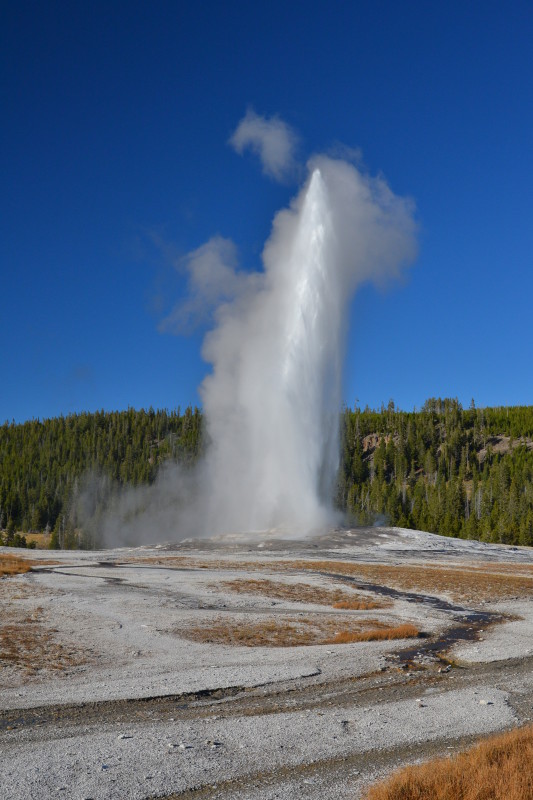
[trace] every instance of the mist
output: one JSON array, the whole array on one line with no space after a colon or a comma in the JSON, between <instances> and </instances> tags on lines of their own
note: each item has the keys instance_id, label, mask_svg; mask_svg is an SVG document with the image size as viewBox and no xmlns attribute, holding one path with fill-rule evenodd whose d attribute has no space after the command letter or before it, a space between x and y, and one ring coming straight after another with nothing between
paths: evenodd
<instances>
[{"instance_id":1,"label":"mist","mask_svg":"<svg viewBox=\"0 0 533 800\"><path fill-rule=\"evenodd\" d=\"M255 272L239 271L236 252L230 241L215 237L188 257L192 294L167 319L167 324L202 306L202 290L207 304L213 305L211 328L204 338L202 356L212 369L200 386L207 436L206 455L192 471L166 464L153 487L125 491L116 499L102 526L108 543L173 540L234 532L281 531L286 535L304 535L331 525L336 519L331 500L339 461L339 417L342 407L342 369L350 303L358 287L369 281L383 286L416 256L416 226L412 201L395 195L382 177L371 177L344 160L319 155L308 162L306 181L289 206L277 213L263 251L261 268ZM218 281L225 287L216 298L212 292Z\"/></svg>"}]
</instances>

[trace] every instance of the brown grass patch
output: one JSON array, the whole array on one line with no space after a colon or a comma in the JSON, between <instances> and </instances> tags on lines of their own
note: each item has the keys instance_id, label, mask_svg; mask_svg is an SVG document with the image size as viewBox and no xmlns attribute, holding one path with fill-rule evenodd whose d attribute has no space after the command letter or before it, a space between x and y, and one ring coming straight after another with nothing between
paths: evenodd
<instances>
[{"instance_id":1,"label":"brown grass patch","mask_svg":"<svg viewBox=\"0 0 533 800\"><path fill-rule=\"evenodd\" d=\"M37 609L30 615L0 626L0 666L9 666L14 667L30 676L35 675L41 671L62 671L68 668L86 663L87 659L79 649L66 646L55 639L56 629L47 627L40 622L40 615L41 609Z\"/></svg>"},{"instance_id":2,"label":"brown grass patch","mask_svg":"<svg viewBox=\"0 0 533 800\"><path fill-rule=\"evenodd\" d=\"M385 601L381 602L364 599L348 599L338 601L332 604L333 608L340 610L369 610L379 608L390 607L392 603Z\"/></svg>"},{"instance_id":3,"label":"brown grass patch","mask_svg":"<svg viewBox=\"0 0 533 800\"><path fill-rule=\"evenodd\" d=\"M32 567L32 563L26 559L16 556L0 554L0 578L6 577L18 574L22 574L30 571Z\"/></svg>"},{"instance_id":4,"label":"brown grass patch","mask_svg":"<svg viewBox=\"0 0 533 800\"><path fill-rule=\"evenodd\" d=\"M451 595L454 599L473 602L492 601L533 596L533 575L523 574L511 574L507 569L501 570L498 565L485 565L475 568L455 567L444 565L388 565L326 561L295 561L285 562L284 567L302 570L325 571L342 575L348 575L375 583L382 584L408 591L416 590L428 593L445 594ZM517 564L517 573L520 568Z\"/></svg>"},{"instance_id":5,"label":"brown grass patch","mask_svg":"<svg viewBox=\"0 0 533 800\"><path fill-rule=\"evenodd\" d=\"M28 533L24 534L27 544L34 542L36 543L36 549L48 549L50 544L51 538L51 533Z\"/></svg>"},{"instance_id":6,"label":"brown grass patch","mask_svg":"<svg viewBox=\"0 0 533 800\"><path fill-rule=\"evenodd\" d=\"M392 604L385 601L379 601L360 595L350 596L348 591L337 589L326 589L306 584L296 583L290 584L275 582L268 580L236 579L218 584L213 588L221 588L239 593L258 594L267 597L304 603L331 606L337 609L358 610L368 610L387 607Z\"/></svg>"},{"instance_id":7,"label":"brown grass patch","mask_svg":"<svg viewBox=\"0 0 533 800\"><path fill-rule=\"evenodd\" d=\"M334 636L332 643L337 644L342 644L355 642L393 640L408 638L414 638L418 636L419 632L413 624L405 623L394 627L375 628L367 631L358 631L354 632L348 631L341 631Z\"/></svg>"},{"instance_id":8,"label":"brown grass patch","mask_svg":"<svg viewBox=\"0 0 533 800\"><path fill-rule=\"evenodd\" d=\"M454 757L435 760L423 765L405 767L388 779L370 788L365 796L365 800L532 800L533 792L533 725L493 737Z\"/></svg>"},{"instance_id":9,"label":"brown grass patch","mask_svg":"<svg viewBox=\"0 0 533 800\"><path fill-rule=\"evenodd\" d=\"M310 617L280 617L251 622L235 619L230 620L218 617L212 623L201 626L192 626L186 630L180 629L179 635L197 642L215 644L254 647L288 647L375 641L416 637L419 632L413 625L405 624L393 626L374 620L357 621L346 626L346 617L341 618L309 616Z\"/></svg>"}]
</instances>

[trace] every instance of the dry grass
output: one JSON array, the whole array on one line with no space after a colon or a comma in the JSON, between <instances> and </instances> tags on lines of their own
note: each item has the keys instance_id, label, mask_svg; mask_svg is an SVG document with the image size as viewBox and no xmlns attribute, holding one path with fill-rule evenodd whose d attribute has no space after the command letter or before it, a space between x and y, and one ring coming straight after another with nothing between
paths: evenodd
<instances>
[{"instance_id":1,"label":"dry grass","mask_svg":"<svg viewBox=\"0 0 533 800\"><path fill-rule=\"evenodd\" d=\"M376 628L368 630L358 631L342 631L336 634L330 642L334 644L343 644L356 642L394 640L417 637L419 633L418 629L414 625L407 623L392 627L385 626L382 628Z\"/></svg>"},{"instance_id":2,"label":"dry grass","mask_svg":"<svg viewBox=\"0 0 533 800\"><path fill-rule=\"evenodd\" d=\"M180 628L179 635L192 640L203 643L253 647L289 647L375 641L416 637L419 632L413 625L405 624L393 626L374 620L357 621L346 625L346 618L320 617L314 615L307 617L279 617L253 622L236 619L217 618L210 624L194 626L184 630Z\"/></svg>"},{"instance_id":3,"label":"dry grass","mask_svg":"<svg viewBox=\"0 0 533 800\"><path fill-rule=\"evenodd\" d=\"M290 584L275 582L268 580L236 579L231 581L225 581L215 586L217 590L221 588L238 593L257 594L267 597L304 603L331 606L337 609L356 610L369 610L387 607L392 604L385 601L377 601L359 594L351 596L349 592L341 589L326 589L308 584L294 583Z\"/></svg>"},{"instance_id":4,"label":"dry grass","mask_svg":"<svg viewBox=\"0 0 533 800\"><path fill-rule=\"evenodd\" d=\"M78 648L70 648L56 640L57 630L44 624L42 619L43 607L36 607L30 612L21 610L21 606L17 601L31 600L33 605L38 597L51 595L49 590L27 581L14 581L2 580L0 584L0 603L2 607L2 615L0 623L0 671L9 666L29 676L34 675L43 670L60 671L86 662L85 654ZM0 576L6 577L28 572L35 565L55 562L33 561L15 556L1 554L0 559Z\"/></svg>"},{"instance_id":5,"label":"dry grass","mask_svg":"<svg viewBox=\"0 0 533 800\"><path fill-rule=\"evenodd\" d=\"M68 668L86 663L87 659L84 654L78 648L70 648L55 640L56 629L45 626L41 621L41 609L38 608L29 616L12 620L7 624L0 625L0 667L11 666L29 676L35 675L42 671L63 671Z\"/></svg>"},{"instance_id":6,"label":"dry grass","mask_svg":"<svg viewBox=\"0 0 533 800\"><path fill-rule=\"evenodd\" d=\"M332 604L332 607L339 610L368 610L392 606L392 603L385 601L374 601L358 596L359 600L357 597L352 599L340 600Z\"/></svg>"},{"instance_id":7,"label":"dry grass","mask_svg":"<svg viewBox=\"0 0 533 800\"><path fill-rule=\"evenodd\" d=\"M500 574L509 573L516 575L522 575L529 576L533 575L533 564L525 564L510 562L498 562L492 563L474 562L471 566L469 563L468 567L478 571Z\"/></svg>"},{"instance_id":8,"label":"dry grass","mask_svg":"<svg viewBox=\"0 0 533 800\"><path fill-rule=\"evenodd\" d=\"M24 534L27 544L35 541L37 549L48 549L50 544L51 538L51 533L26 533Z\"/></svg>"},{"instance_id":9,"label":"dry grass","mask_svg":"<svg viewBox=\"0 0 533 800\"><path fill-rule=\"evenodd\" d=\"M32 563L26 559L16 556L0 554L0 578L11 576L28 572L32 569Z\"/></svg>"},{"instance_id":10,"label":"dry grass","mask_svg":"<svg viewBox=\"0 0 533 800\"><path fill-rule=\"evenodd\" d=\"M123 559L116 563L127 564L131 564L148 565L170 567L184 567L197 568L197 561L198 560L183 556L157 556L158 557L131 557Z\"/></svg>"},{"instance_id":11,"label":"dry grass","mask_svg":"<svg viewBox=\"0 0 533 800\"><path fill-rule=\"evenodd\" d=\"M54 590L54 592L40 585L28 582L16 581L0 580L0 607L2 610L2 616L1 618L4 622L17 608L15 601L22 600L29 600L36 601L38 597L49 596L53 594L63 594L62 590Z\"/></svg>"},{"instance_id":12,"label":"dry grass","mask_svg":"<svg viewBox=\"0 0 533 800\"><path fill-rule=\"evenodd\" d=\"M158 566L168 569L190 569L194 570L201 569L206 569L239 570L251 565L247 563L243 567L239 562L216 559L200 559L195 557L181 556L171 556L164 555L160 556L127 557L116 562L117 564ZM255 563L252 568L258 568Z\"/></svg>"},{"instance_id":13,"label":"dry grass","mask_svg":"<svg viewBox=\"0 0 533 800\"><path fill-rule=\"evenodd\" d=\"M510 565L505 565L505 569L500 569L498 565L483 565L475 568L455 567L444 565L389 565L354 563L331 561L296 561L285 562L284 569L323 571L341 575L348 575L378 584L382 584L404 590L414 590L432 594L449 594L456 600L480 602L532 597L533 593L533 575L527 573L520 565L516 566L516 574L511 574L509 570Z\"/></svg>"},{"instance_id":14,"label":"dry grass","mask_svg":"<svg viewBox=\"0 0 533 800\"><path fill-rule=\"evenodd\" d=\"M406 767L385 781L370 788L364 800L533 800L533 725L487 739L465 752L454 757L435 760L423 765Z\"/></svg>"},{"instance_id":15,"label":"dry grass","mask_svg":"<svg viewBox=\"0 0 533 800\"><path fill-rule=\"evenodd\" d=\"M352 576L363 580L404 590L411 590L433 594L445 594L457 601L486 602L533 597L533 565L506 562L500 563L477 563L468 566L432 563L427 565L387 565L338 561L314 560L272 560L267 563L216 559L208 560L184 557L163 557L158 558L134 559L133 563L148 563L171 567L212 570L227 570L253 572L319 571Z\"/></svg>"}]
</instances>

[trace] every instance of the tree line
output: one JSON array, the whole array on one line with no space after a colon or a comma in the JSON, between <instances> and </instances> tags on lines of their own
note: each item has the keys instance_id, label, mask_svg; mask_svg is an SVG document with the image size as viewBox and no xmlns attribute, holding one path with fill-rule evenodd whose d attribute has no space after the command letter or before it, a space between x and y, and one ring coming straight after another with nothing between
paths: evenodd
<instances>
[{"instance_id":1,"label":"tree line","mask_svg":"<svg viewBox=\"0 0 533 800\"><path fill-rule=\"evenodd\" d=\"M340 420L341 453L334 502L352 524L370 524L381 519L389 524L486 541L533 546L533 406L476 408L473 402L467 410L455 399L431 398L419 411L407 412L397 409L392 401L378 409L345 409ZM169 459L191 466L205 447L201 411L190 407L184 410L136 411L83 413L42 421L34 420L20 424L6 423L0 427L0 527L5 544L23 545L25 531L50 531L54 547L97 546L97 534L80 529L79 499L87 496L87 476L92 476L91 514L96 523L113 491L128 485L152 484L162 463Z\"/></svg>"},{"instance_id":2,"label":"tree line","mask_svg":"<svg viewBox=\"0 0 533 800\"><path fill-rule=\"evenodd\" d=\"M51 532L53 546L76 546L93 543L85 541L82 531L76 530L76 509L77 499L89 480L99 490L101 506L108 498L111 490L127 485L149 484L154 481L160 465L167 459L173 459L186 465L195 461L201 446L202 415L198 408L187 407L183 413L178 410L135 410L74 414L44 421L34 420L20 424L6 423L0 427L0 527L6 544L23 545L22 534L29 531ZM94 513L102 512L97 496Z\"/></svg>"},{"instance_id":3,"label":"tree line","mask_svg":"<svg viewBox=\"0 0 533 800\"><path fill-rule=\"evenodd\" d=\"M378 410L345 409L341 426L342 453L337 485L337 506L350 514L356 523L367 524L381 515L390 524L452 536L511 544L533 546L533 406L476 408L474 402L465 410L456 399L431 398L420 411L406 412L397 409L392 402Z\"/></svg>"}]
</instances>

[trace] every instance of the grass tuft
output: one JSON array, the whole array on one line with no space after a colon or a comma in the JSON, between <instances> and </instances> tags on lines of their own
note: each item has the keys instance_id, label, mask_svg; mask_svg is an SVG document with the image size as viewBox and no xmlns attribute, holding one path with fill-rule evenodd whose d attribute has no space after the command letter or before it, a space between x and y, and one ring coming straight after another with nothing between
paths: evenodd
<instances>
[{"instance_id":1,"label":"grass tuft","mask_svg":"<svg viewBox=\"0 0 533 800\"><path fill-rule=\"evenodd\" d=\"M384 781L372 786L364 796L364 800L531 800L533 793L533 725L492 737L451 758L442 758L417 766L409 766L400 770Z\"/></svg>"},{"instance_id":2,"label":"grass tuft","mask_svg":"<svg viewBox=\"0 0 533 800\"><path fill-rule=\"evenodd\" d=\"M313 615L305 617L282 617L250 622L242 619L229 619L218 617L209 624L192 626L187 629L180 629L179 635L192 640L203 643L253 647L285 647L344 644L360 642L391 640L416 637L420 632L411 624L390 625L374 620L354 621L347 625L346 617L324 617Z\"/></svg>"},{"instance_id":3,"label":"grass tuft","mask_svg":"<svg viewBox=\"0 0 533 800\"><path fill-rule=\"evenodd\" d=\"M411 624L407 623L392 627L376 628L368 630L358 631L342 631L336 634L330 642L334 644L343 644L357 642L395 640L400 639L417 637L419 633L418 629Z\"/></svg>"}]
</instances>

